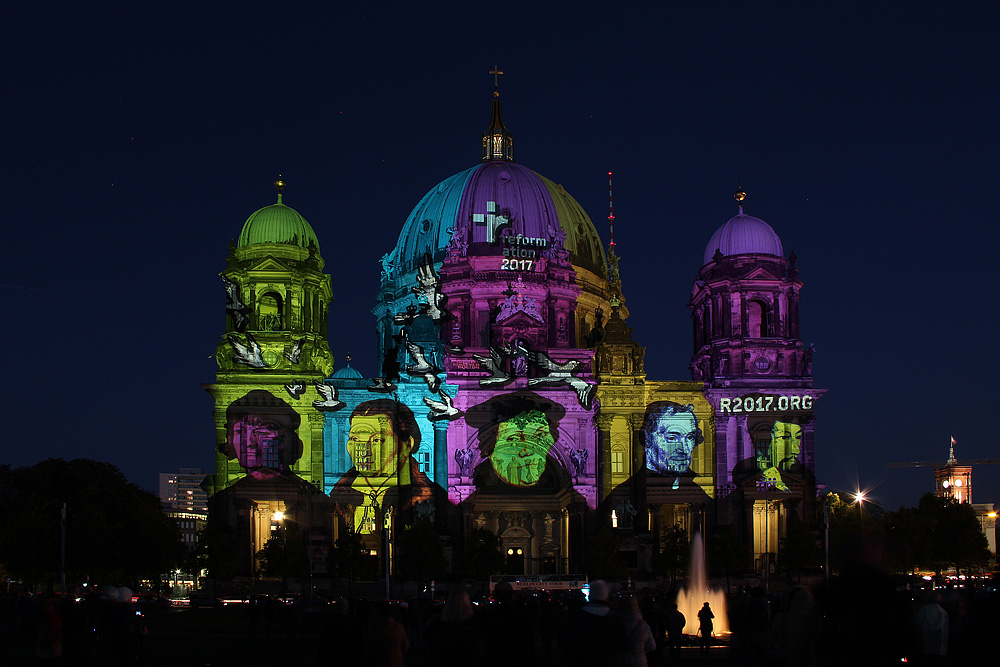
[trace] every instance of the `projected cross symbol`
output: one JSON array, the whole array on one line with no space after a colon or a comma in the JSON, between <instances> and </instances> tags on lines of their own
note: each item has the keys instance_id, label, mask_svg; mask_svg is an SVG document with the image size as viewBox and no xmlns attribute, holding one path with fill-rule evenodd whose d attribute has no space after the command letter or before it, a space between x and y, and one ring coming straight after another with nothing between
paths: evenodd
<instances>
[{"instance_id":1,"label":"projected cross symbol","mask_svg":"<svg viewBox=\"0 0 1000 667\"><path fill-rule=\"evenodd\" d=\"M496 213L496 202L492 201L486 201L486 213L473 213L472 218L473 224L487 227L487 241L490 243L496 243L496 234L502 228L510 224L510 218L506 215Z\"/></svg>"}]
</instances>

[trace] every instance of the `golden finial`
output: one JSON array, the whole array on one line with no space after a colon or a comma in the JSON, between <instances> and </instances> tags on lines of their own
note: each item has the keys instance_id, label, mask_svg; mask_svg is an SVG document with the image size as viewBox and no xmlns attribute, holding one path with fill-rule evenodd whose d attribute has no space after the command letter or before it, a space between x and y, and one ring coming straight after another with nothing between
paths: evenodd
<instances>
[{"instance_id":1,"label":"golden finial","mask_svg":"<svg viewBox=\"0 0 1000 667\"><path fill-rule=\"evenodd\" d=\"M347 364L349 365L352 358L350 354L347 354L345 357Z\"/></svg>"},{"instance_id":2,"label":"golden finial","mask_svg":"<svg viewBox=\"0 0 1000 667\"><path fill-rule=\"evenodd\" d=\"M741 207L746 197L746 194L739 185L734 197Z\"/></svg>"},{"instance_id":3,"label":"golden finial","mask_svg":"<svg viewBox=\"0 0 1000 667\"><path fill-rule=\"evenodd\" d=\"M285 182L282 178L280 174L274 184L278 191L280 195L285 186Z\"/></svg>"}]
</instances>

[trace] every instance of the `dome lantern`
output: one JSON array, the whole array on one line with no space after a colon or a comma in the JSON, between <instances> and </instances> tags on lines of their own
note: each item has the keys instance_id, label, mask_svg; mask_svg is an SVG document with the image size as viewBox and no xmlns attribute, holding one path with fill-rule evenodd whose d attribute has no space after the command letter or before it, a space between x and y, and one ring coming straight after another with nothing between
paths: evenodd
<instances>
[{"instance_id":1,"label":"dome lantern","mask_svg":"<svg viewBox=\"0 0 1000 667\"><path fill-rule=\"evenodd\" d=\"M513 161L513 137L503 124L501 113L501 104L498 86L498 75L504 73L496 67L489 73L494 75L495 87L493 95L491 120L489 126L483 134L482 153L482 161L498 160Z\"/></svg>"}]
</instances>

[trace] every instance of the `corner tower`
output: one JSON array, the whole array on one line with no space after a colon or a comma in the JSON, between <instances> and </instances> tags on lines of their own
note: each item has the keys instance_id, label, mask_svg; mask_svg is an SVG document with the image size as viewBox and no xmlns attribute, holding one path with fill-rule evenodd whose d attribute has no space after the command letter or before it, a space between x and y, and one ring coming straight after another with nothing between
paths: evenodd
<instances>
[{"instance_id":1,"label":"corner tower","mask_svg":"<svg viewBox=\"0 0 1000 667\"><path fill-rule=\"evenodd\" d=\"M764 567L774 553L791 516L801 519L812 517L815 500L814 403L825 391L813 388L812 367L813 345L804 346L800 336L799 303L801 286L794 252L786 259L780 239L768 223L744 213L745 194L740 188L735 195L739 213L715 231L705 249L704 262L693 285L689 306L692 310L694 350L690 365L693 379L706 382L704 392L715 413L716 485L720 501L719 523L733 523L746 542L752 541L758 567Z\"/></svg>"},{"instance_id":2,"label":"corner tower","mask_svg":"<svg viewBox=\"0 0 1000 667\"><path fill-rule=\"evenodd\" d=\"M258 480L294 477L321 488L323 465L323 415L313 404L323 398L315 388L332 371L333 361L326 339L326 318L332 295L330 276L324 274L318 239L310 225L298 212L282 203L284 183L279 177L277 203L257 210L246 220L237 243L231 246L221 278L226 294L225 327L216 350L216 383L204 386L215 400L216 468L211 493L220 491L248 476Z\"/></svg>"}]
</instances>

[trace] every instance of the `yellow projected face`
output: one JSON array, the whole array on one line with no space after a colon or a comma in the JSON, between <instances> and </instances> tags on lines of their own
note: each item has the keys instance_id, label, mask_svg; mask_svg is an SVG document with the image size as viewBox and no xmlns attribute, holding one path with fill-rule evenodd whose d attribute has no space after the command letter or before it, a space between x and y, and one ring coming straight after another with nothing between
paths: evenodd
<instances>
[{"instance_id":1,"label":"yellow projected face","mask_svg":"<svg viewBox=\"0 0 1000 667\"><path fill-rule=\"evenodd\" d=\"M797 462L800 453L801 437L801 425L777 421L772 426L771 451L772 462L780 469L787 470Z\"/></svg>"},{"instance_id":2,"label":"yellow projected face","mask_svg":"<svg viewBox=\"0 0 1000 667\"><path fill-rule=\"evenodd\" d=\"M352 420L347 446L348 453L359 475L364 476L390 476L396 473L400 459L406 460L409 455L409 451L400 451L400 442L392 430L388 417L381 415L372 415L368 416L355 416Z\"/></svg>"},{"instance_id":3,"label":"yellow projected face","mask_svg":"<svg viewBox=\"0 0 1000 667\"><path fill-rule=\"evenodd\" d=\"M496 444L490 458L494 470L500 478L515 486L530 486L537 483L545 469L547 455L554 444L554 440L544 415L537 411L529 411L500 423L498 428Z\"/></svg>"}]
</instances>

